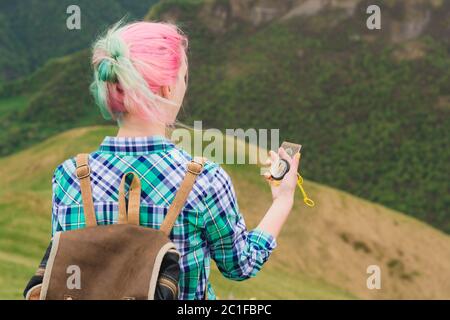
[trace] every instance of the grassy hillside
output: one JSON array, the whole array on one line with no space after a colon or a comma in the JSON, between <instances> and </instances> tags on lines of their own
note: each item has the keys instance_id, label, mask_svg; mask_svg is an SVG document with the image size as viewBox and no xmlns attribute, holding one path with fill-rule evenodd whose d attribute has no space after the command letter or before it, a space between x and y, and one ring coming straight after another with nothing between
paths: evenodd
<instances>
[{"instance_id":1,"label":"grassy hillside","mask_svg":"<svg viewBox=\"0 0 450 320\"><path fill-rule=\"evenodd\" d=\"M368 31L365 26L367 1L345 1L351 10L337 3L305 15L305 8L294 5L302 1L288 1L275 8L268 2L256 1L250 6L234 1L168 0L153 7L146 19L176 21L190 36L190 84L181 120L189 124L195 119L203 119L205 127L232 128L281 128L281 139L301 142L309 159L313 159L304 174L315 181L329 185L407 213L450 233L450 198L447 191L450 153L450 139L448 134L450 102L450 44L446 28L450 12L450 2L397 0L382 3L383 27L381 31ZM52 60L32 75L0 85L0 120L3 126L0 135L0 155L6 155L29 146L54 134L71 128L102 123L101 117L87 91L90 80L89 52L85 50L62 58Z\"/></svg>"},{"instance_id":2,"label":"grassy hillside","mask_svg":"<svg viewBox=\"0 0 450 320\"><path fill-rule=\"evenodd\" d=\"M353 5L353 13L336 3L308 15L300 0L298 7L287 8L286 1L277 6L264 1L253 1L251 5L239 5L232 1L185 1L169 0L154 6L146 19L162 17L176 21L186 30L191 39L190 78L191 82L186 104L187 123L201 118L207 126L222 128L279 128L282 139L304 143L304 152L312 161L305 174L311 179L346 191L420 218L450 233L450 197L448 193L448 179L450 151L450 41L445 26L450 20L450 2L420 1L380 1L383 15L383 29L377 32L370 31L365 27L367 1L346 1L347 5ZM411 29L420 30L416 33L407 33Z\"/></svg>"},{"instance_id":3,"label":"grassy hillside","mask_svg":"<svg viewBox=\"0 0 450 320\"><path fill-rule=\"evenodd\" d=\"M27 147L54 134L74 127L102 122L102 117L92 102L88 89L91 78L89 51L84 50L71 55L51 60L42 68L30 76L4 85L0 90L0 108L2 127L0 134L0 155L9 154L15 150Z\"/></svg>"},{"instance_id":4,"label":"grassy hillside","mask_svg":"<svg viewBox=\"0 0 450 320\"><path fill-rule=\"evenodd\" d=\"M447 276L450 269L450 237L414 219L376 204L365 201L351 195L311 182L306 182L306 187L317 206L311 209L302 205L300 195L290 218L278 240L278 247L262 271L256 278L243 282L232 282L221 277L214 268L212 280L220 298L296 299L399 298L450 298L450 284ZM67 131L19 153L0 159L0 298L20 298L21 290L37 265L48 242L50 233L51 191L51 176L55 167L67 158L81 152L87 152L95 150L105 135L114 135L114 127L90 127ZM254 227L270 205L271 198L267 185L259 175L259 167L241 166L226 166L234 182L241 210L249 227ZM372 264L380 265L382 273L382 290L369 291L366 287L366 267ZM305 156L301 164L305 170L311 165L312 160Z\"/></svg>"},{"instance_id":5,"label":"grassy hillside","mask_svg":"<svg viewBox=\"0 0 450 320\"><path fill-rule=\"evenodd\" d=\"M98 0L94 1L80 0L61 0L39 1L24 0L18 1L0 0L0 80L10 80L28 74L44 64L48 59L69 54L89 46L93 39L102 29L126 15L132 18L142 18L156 0ZM65 13L69 5L79 5L81 12L81 30L72 31L67 29L66 20L69 15Z\"/></svg>"}]
</instances>

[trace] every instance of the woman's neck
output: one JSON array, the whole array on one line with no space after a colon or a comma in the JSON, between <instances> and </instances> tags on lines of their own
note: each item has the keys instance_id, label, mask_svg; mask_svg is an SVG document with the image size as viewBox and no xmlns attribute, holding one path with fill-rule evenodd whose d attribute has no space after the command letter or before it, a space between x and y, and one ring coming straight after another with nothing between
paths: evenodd
<instances>
[{"instance_id":1,"label":"woman's neck","mask_svg":"<svg viewBox=\"0 0 450 320\"><path fill-rule=\"evenodd\" d=\"M166 134L166 127L164 124L141 119L134 117L125 117L121 122L120 128L117 133L117 137L137 137L158 135L165 136Z\"/></svg>"}]
</instances>

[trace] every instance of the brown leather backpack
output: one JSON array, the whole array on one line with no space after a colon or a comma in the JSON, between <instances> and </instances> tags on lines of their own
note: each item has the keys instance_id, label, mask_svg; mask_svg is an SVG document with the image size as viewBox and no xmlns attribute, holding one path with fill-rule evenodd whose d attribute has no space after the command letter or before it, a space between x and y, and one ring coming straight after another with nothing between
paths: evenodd
<instances>
[{"instance_id":1,"label":"brown leather backpack","mask_svg":"<svg viewBox=\"0 0 450 320\"><path fill-rule=\"evenodd\" d=\"M110 300L125 299L178 299L179 253L168 237L173 226L198 176L202 171L204 158L196 158L188 164L186 175L177 193L159 230L139 226L139 218L141 183L136 173L128 172L123 175L119 189L119 213L118 224L97 226L94 210L90 180L90 168L88 164L88 154L78 154L76 160L77 165L76 172L80 184L86 224L86 228L56 233L53 238L41 285L37 285L30 289L27 298L38 295L32 289L40 289L39 299L44 300L106 299ZM128 175L133 176L129 189L128 210L125 195L125 180Z\"/></svg>"}]
</instances>

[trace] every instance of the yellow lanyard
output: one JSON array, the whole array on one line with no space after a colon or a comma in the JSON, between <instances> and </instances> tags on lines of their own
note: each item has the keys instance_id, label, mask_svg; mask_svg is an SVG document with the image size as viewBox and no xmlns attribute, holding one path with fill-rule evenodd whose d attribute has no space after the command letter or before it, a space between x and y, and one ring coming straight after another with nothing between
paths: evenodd
<instances>
[{"instance_id":1,"label":"yellow lanyard","mask_svg":"<svg viewBox=\"0 0 450 320\"><path fill-rule=\"evenodd\" d=\"M310 207L314 207L315 204L313 200L308 197L303 187L303 179L299 173L297 173L297 184L303 196L303 200L306 205Z\"/></svg>"}]
</instances>

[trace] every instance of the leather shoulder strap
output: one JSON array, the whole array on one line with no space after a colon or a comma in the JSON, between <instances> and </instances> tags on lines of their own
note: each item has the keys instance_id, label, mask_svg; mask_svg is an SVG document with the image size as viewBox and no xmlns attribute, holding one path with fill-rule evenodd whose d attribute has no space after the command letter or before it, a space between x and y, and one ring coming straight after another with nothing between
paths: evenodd
<instances>
[{"instance_id":1,"label":"leather shoulder strap","mask_svg":"<svg viewBox=\"0 0 450 320\"><path fill-rule=\"evenodd\" d=\"M175 197L168 210L168 212L164 220L161 225L160 230L164 232L168 236L169 236L173 226L185 203L189 194L192 189L198 175L202 172L205 159L206 158L196 157L188 164L186 174Z\"/></svg>"},{"instance_id":2,"label":"leather shoulder strap","mask_svg":"<svg viewBox=\"0 0 450 320\"><path fill-rule=\"evenodd\" d=\"M84 209L85 222L87 227L92 227L97 225L92 195L90 179L90 174L91 172L88 163L89 154L78 154L76 158L76 174L79 179Z\"/></svg>"}]
</instances>

